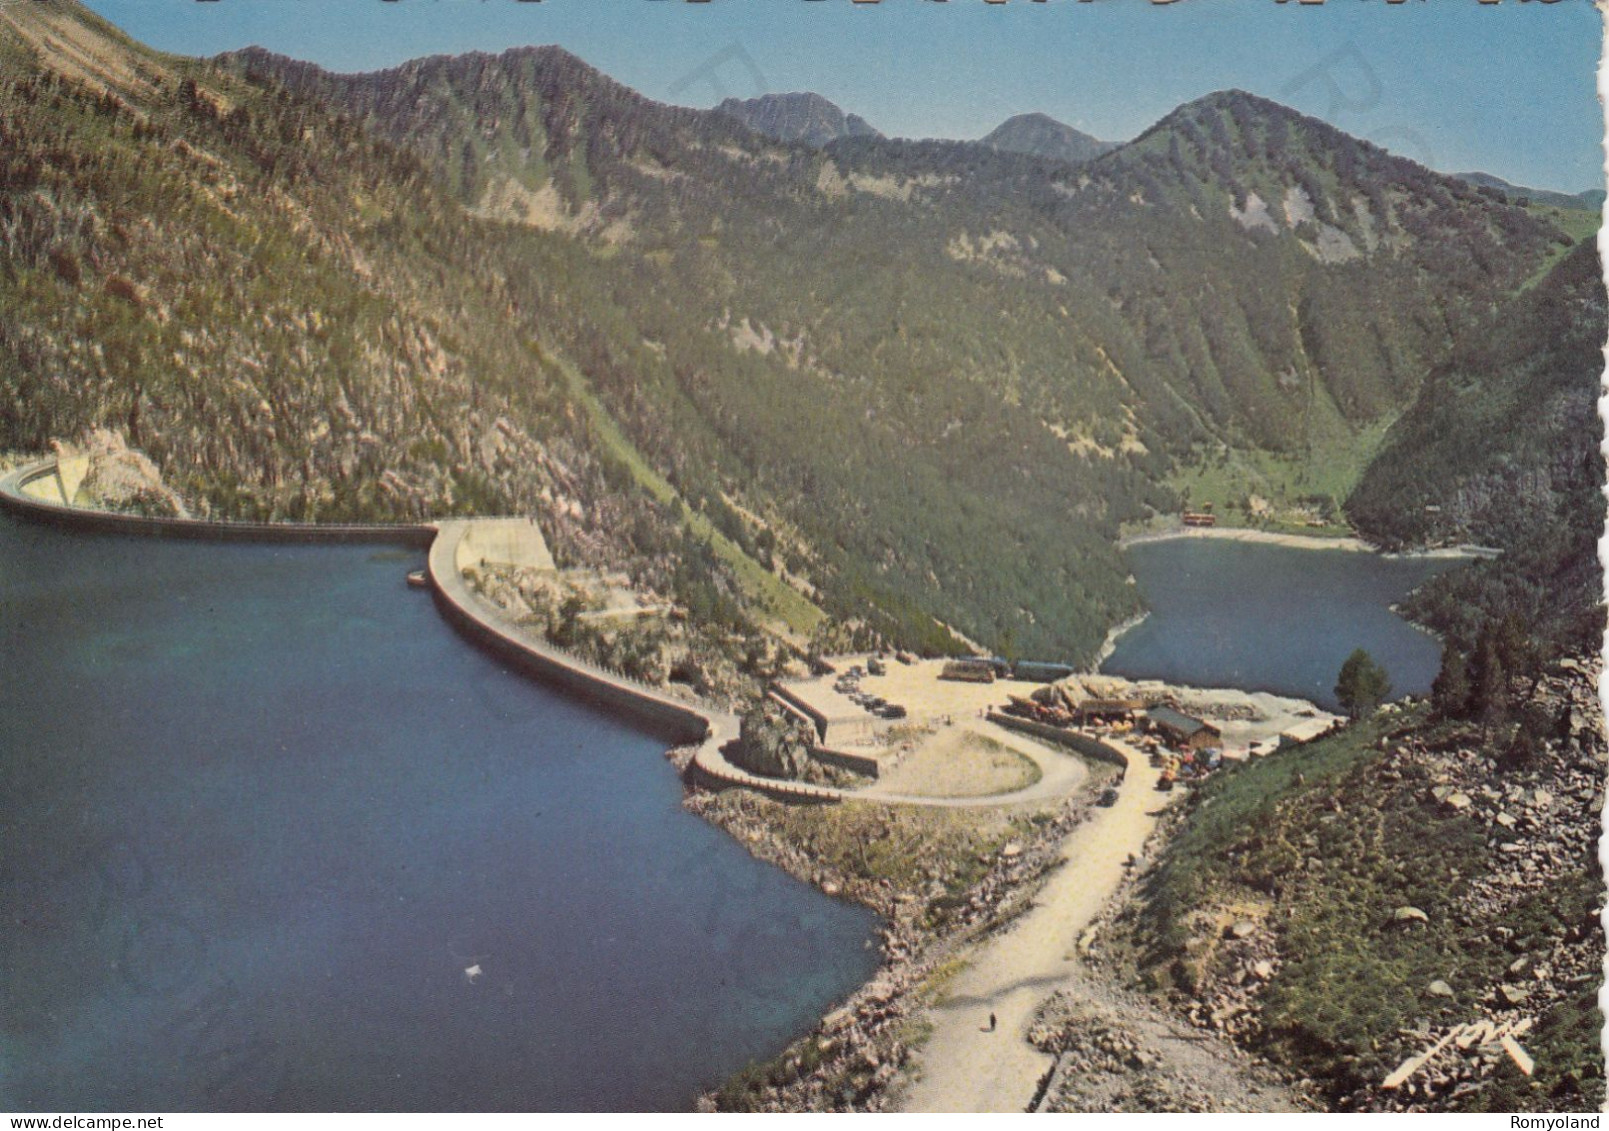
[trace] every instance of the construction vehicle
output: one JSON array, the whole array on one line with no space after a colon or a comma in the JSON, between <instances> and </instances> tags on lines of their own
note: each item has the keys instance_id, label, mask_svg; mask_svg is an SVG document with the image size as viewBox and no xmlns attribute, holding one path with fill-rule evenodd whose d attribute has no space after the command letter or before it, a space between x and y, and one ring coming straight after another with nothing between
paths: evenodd
<instances>
[{"instance_id":1,"label":"construction vehicle","mask_svg":"<svg viewBox=\"0 0 1609 1131\"><path fill-rule=\"evenodd\" d=\"M1171 791L1178 776L1180 763L1178 758L1173 755L1168 755L1163 758L1161 765L1161 771L1156 788L1160 791Z\"/></svg>"}]
</instances>

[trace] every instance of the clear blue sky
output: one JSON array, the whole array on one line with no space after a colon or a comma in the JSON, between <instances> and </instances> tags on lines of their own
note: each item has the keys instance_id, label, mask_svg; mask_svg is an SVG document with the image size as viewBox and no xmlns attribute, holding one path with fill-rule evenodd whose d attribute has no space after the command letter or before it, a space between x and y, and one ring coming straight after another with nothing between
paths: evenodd
<instances>
[{"instance_id":1,"label":"clear blue sky","mask_svg":"<svg viewBox=\"0 0 1609 1131\"><path fill-rule=\"evenodd\" d=\"M1578 190L1603 184L1602 117L1594 79L1602 40L1600 17L1588 1L1532 2L1329 0L1322 7L1269 0L1190 0L1165 7L1135 0L1027 2L885 0L876 6L840 0L546 0L534 4L505 0L228 0L87 0L92 7L142 40L169 51L202 55L254 44L343 71L376 69L422 55L555 42L650 98L696 106L768 92L815 90L892 136L976 138L1014 113L1040 110L1103 139L1128 140L1178 105L1215 90L1237 87L1275 99L1442 171L1482 170L1531 187Z\"/></svg>"}]
</instances>

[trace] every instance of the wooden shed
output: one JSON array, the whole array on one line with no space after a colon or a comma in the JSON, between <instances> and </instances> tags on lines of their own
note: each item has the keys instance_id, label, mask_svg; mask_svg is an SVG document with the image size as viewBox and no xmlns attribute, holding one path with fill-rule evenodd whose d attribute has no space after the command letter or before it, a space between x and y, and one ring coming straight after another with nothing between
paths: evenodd
<instances>
[{"instance_id":1,"label":"wooden shed","mask_svg":"<svg viewBox=\"0 0 1609 1131\"><path fill-rule=\"evenodd\" d=\"M1170 746L1184 750L1197 750L1221 745L1221 732L1209 723L1166 706L1157 706L1148 710L1147 715L1151 728Z\"/></svg>"}]
</instances>

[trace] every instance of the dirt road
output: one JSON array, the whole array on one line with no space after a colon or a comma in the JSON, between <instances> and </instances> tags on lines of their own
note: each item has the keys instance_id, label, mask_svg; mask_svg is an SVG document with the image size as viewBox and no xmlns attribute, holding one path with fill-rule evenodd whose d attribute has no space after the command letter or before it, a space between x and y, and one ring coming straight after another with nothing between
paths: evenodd
<instances>
[{"instance_id":1,"label":"dirt road","mask_svg":"<svg viewBox=\"0 0 1609 1131\"><path fill-rule=\"evenodd\" d=\"M1036 1007L1057 990L1072 987L1078 964L1073 956L1079 936L1121 882L1129 855L1139 853L1156 822L1155 814L1170 795L1154 791L1158 774L1137 751L1125 748L1131 763L1116 805L1097 810L1069 836L1062 849L1062 863L1029 911L1004 933L984 943L968 968L954 980L948 996L933 1012L934 1030L919 1059L918 1077L905 1096L902 1109L911 1112L1008 1112L1025 1110L1053 1059L1029 1045L1024 1037ZM988 1026L991 1013L998 1023L992 1032Z\"/></svg>"}]
</instances>

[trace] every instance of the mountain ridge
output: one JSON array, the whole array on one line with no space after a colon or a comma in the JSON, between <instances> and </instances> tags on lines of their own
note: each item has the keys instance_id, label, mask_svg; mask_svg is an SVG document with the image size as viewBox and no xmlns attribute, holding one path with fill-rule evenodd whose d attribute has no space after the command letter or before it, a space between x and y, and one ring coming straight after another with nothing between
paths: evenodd
<instances>
[{"instance_id":1,"label":"mountain ridge","mask_svg":"<svg viewBox=\"0 0 1609 1131\"><path fill-rule=\"evenodd\" d=\"M1526 198L1534 202L1563 208L1598 211L1602 209L1606 194L1604 189L1590 189L1575 193L1546 189L1529 188L1517 185L1494 175L1478 171L1454 174L1460 179L1477 186L1497 189L1511 199Z\"/></svg>"}]
</instances>

